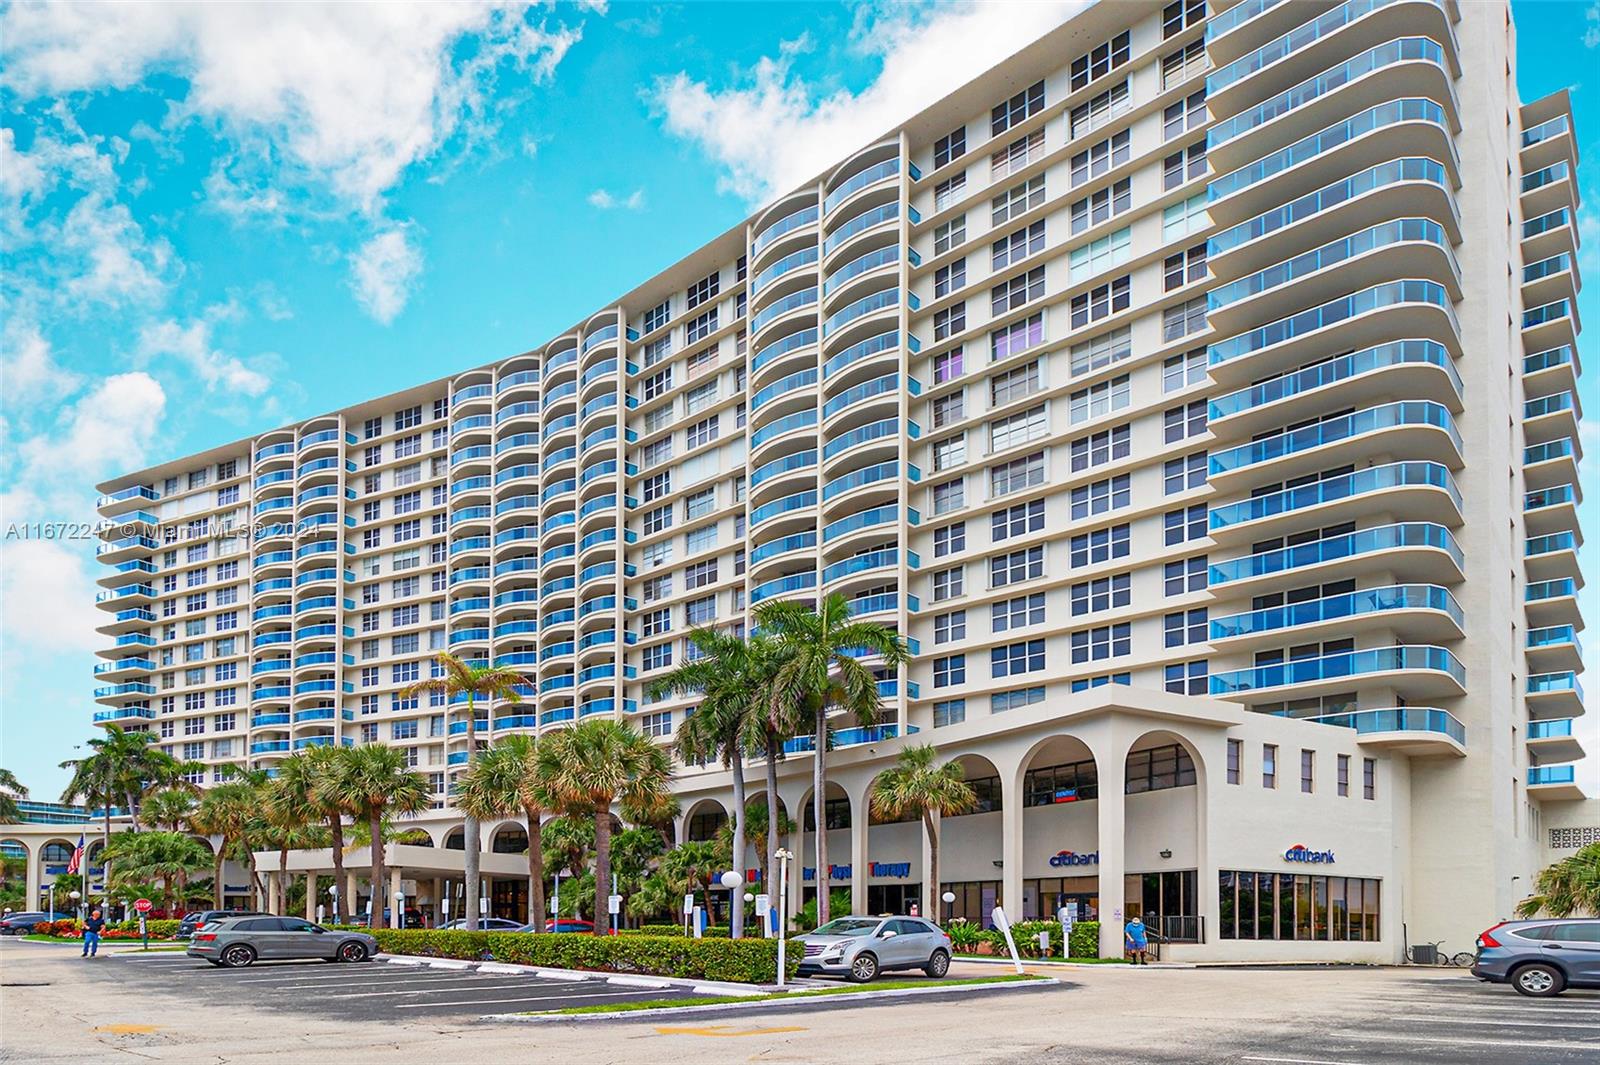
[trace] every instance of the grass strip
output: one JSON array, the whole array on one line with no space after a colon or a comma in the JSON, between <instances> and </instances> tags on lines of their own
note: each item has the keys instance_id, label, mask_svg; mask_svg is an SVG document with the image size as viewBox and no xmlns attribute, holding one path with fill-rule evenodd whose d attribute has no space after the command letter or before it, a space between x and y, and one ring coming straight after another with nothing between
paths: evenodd
<instances>
[{"instance_id":1,"label":"grass strip","mask_svg":"<svg viewBox=\"0 0 1600 1065\"><path fill-rule=\"evenodd\" d=\"M876 982L870 985L849 985L792 992L779 992L733 998L722 996L708 996L614 1004L601 1004L571 1007L549 1011L529 1011L530 1014L567 1015L618 1012L637 1012L693 1006L738 1004L776 1000L789 1001L852 993L873 993L916 988L941 990L952 987L1041 981L1050 979L1042 976L1009 974L1004 976L939 981L919 980L899 980Z\"/></svg>"}]
</instances>

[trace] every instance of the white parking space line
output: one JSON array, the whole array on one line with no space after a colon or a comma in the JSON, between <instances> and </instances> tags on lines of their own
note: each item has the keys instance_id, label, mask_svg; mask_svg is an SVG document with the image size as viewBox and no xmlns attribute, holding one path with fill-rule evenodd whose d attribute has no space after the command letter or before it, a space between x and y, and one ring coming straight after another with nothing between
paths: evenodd
<instances>
[{"instance_id":1,"label":"white parking space line","mask_svg":"<svg viewBox=\"0 0 1600 1065\"><path fill-rule=\"evenodd\" d=\"M343 994L325 994L320 997L327 999L345 999L395 996L432 995L442 990L459 993L466 990L475 988L479 990L488 991L503 989L504 985L499 987L481 980L473 980L452 988L446 985L434 984L426 987L397 990L356 992Z\"/></svg>"},{"instance_id":2,"label":"white parking space line","mask_svg":"<svg viewBox=\"0 0 1600 1065\"><path fill-rule=\"evenodd\" d=\"M1487 1020L1444 1018L1431 1015L1402 1015L1385 1018L1387 1020L1399 1020L1417 1022L1439 1023L1463 1026L1485 1026L1501 1028L1519 1026L1519 1022L1499 1019ZM1600 1017L1596 1017L1588 1023L1567 1023L1542 1019L1524 1022L1528 1025L1544 1028L1569 1028L1590 1031L1600 1038Z\"/></svg>"},{"instance_id":3,"label":"white parking space line","mask_svg":"<svg viewBox=\"0 0 1600 1065\"><path fill-rule=\"evenodd\" d=\"M238 983L266 984L271 983L287 988L300 989L311 989L320 986L348 983L394 983L436 980L460 979L464 974L460 972L406 973L391 974L374 972L352 973L345 973L316 977L302 975L245 977L238 979Z\"/></svg>"},{"instance_id":4,"label":"white parking space line","mask_svg":"<svg viewBox=\"0 0 1600 1065\"><path fill-rule=\"evenodd\" d=\"M1401 1032L1376 1032L1351 1030L1338 1033L1340 1038L1360 1040L1380 1040L1388 1042L1403 1042L1450 1046L1483 1046L1567 1050L1586 1049L1600 1046L1600 1043L1581 1040L1539 1041L1524 1039L1495 1040L1416 1036Z\"/></svg>"},{"instance_id":5,"label":"white parking space line","mask_svg":"<svg viewBox=\"0 0 1600 1065\"><path fill-rule=\"evenodd\" d=\"M1244 1061L1279 1063L1290 1063L1290 1065L1363 1065L1359 1062L1339 1060L1278 1057L1246 1056L1239 1060Z\"/></svg>"},{"instance_id":6,"label":"white parking space line","mask_svg":"<svg viewBox=\"0 0 1600 1065\"><path fill-rule=\"evenodd\" d=\"M393 1009L420 1009L444 1007L458 1008L485 1005L498 1005L516 1002L548 1001L552 998L568 1000L579 999L615 999L649 997L658 997L655 992L642 990L638 991L617 991L613 990L602 994L569 994L553 996L521 996L509 998L482 999L476 998L461 1002L434 1002L403 1004L394 1005Z\"/></svg>"}]
</instances>

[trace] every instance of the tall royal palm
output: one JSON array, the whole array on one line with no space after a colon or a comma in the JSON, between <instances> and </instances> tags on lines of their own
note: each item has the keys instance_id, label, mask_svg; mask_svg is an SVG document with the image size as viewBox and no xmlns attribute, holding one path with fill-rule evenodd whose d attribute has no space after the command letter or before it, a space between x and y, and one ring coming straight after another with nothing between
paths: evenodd
<instances>
[{"instance_id":1,"label":"tall royal palm","mask_svg":"<svg viewBox=\"0 0 1600 1065\"><path fill-rule=\"evenodd\" d=\"M425 693L441 693L446 698L446 718L457 695L465 695L467 758L469 767L477 757L475 704L479 696L488 700L499 699L515 703L521 701L521 689L532 687L533 681L516 671L491 665L476 666L450 653L441 653L436 658L442 674L420 681L403 689L401 694L408 697ZM480 819L467 812L464 821L464 913L468 928L476 928L478 919L481 852Z\"/></svg>"},{"instance_id":2,"label":"tall royal palm","mask_svg":"<svg viewBox=\"0 0 1600 1065\"><path fill-rule=\"evenodd\" d=\"M876 778L869 800L872 812L885 820L894 821L915 818L921 821L930 857L930 874L923 886L923 913L930 916L938 914L937 900L940 892L938 827L933 816L953 816L970 810L978 803L974 790L965 780L961 765L953 760L937 765L935 748L930 744L907 747L900 752L895 765Z\"/></svg>"},{"instance_id":3,"label":"tall royal palm","mask_svg":"<svg viewBox=\"0 0 1600 1065\"><path fill-rule=\"evenodd\" d=\"M542 808L536 742L527 735L511 735L485 750L461 778L454 802L466 815L482 820L519 815L525 817L528 839L528 921L535 924L541 921L546 911L541 833Z\"/></svg>"},{"instance_id":4,"label":"tall royal palm","mask_svg":"<svg viewBox=\"0 0 1600 1065\"><path fill-rule=\"evenodd\" d=\"M596 934L603 935L609 932L611 805L619 801L641 810L658 804L665 795L672 775L669 754L647 737L616 721L592 719L541 738L536 751L543 805L572 814L590 813L595 824L595 901L594 922Z\"/></svg>"},{"instance_id":5,"label":"tall royal palm","mask_svg":"<svg viewBox=\"0 0 1600 1065\"><path fill-rule=\"evenodd\" d=\"M281 823L295 816L289 811L296 807L303 809L308 817L319 817L326 832L334 870L333 914L335 923L342 923L347 901L343 898L346 882L344 866L344 818L353 813L346 796L334 789L318 786L318 781L336 775L341 750L328 744L303 749L279 764L268 799L269 809L280 808L275 820Z\"/></svg>"},{"instance_id":6,"label":"tall royal palm","mask_svg":"<svg viewBox=\"0 0 1600 1065\"><path fill-rule=\"evenodd\" d=\"M784 657L773 684L771 702L776 708L797 708L812 718L814 742L814 828L819 926L829 920L829 907L826 805L826 760L831 714L839 712L865 727L874 724L880 704L876 677L858 656L877 656L885 668L896 669L908 658L903 640L892 628L878 623L852 620L846 599L837 593L827 596L815 610L792 601L768 601L756 610L756 623L761 630L774 636Z\"/></svg>"},{"instance_id":7,"label":"tall royal palm","mask_svg":"<svg viewBox=\"0 0 1600 1065\"><path fill-rule=\"evenodd\" d=\"M651 693L658 698L669 694L699 696L696 711L681 722L675 746L684 762L702 762L718 758L730 771L734 804L731 867L743 883L745 875L746 791L743 767L744 752L754 730L751 723L763 719L775 670L775 645L771 639L760 635L749 640L707 629L695 629L687 637L699 654L650 686ZM731 934L734 939L743 936L743 906L736 891L731 910Z\"/></svg>"},{"instance_id":8,"label":"tall royal palm","mask_svg":"<svg viewBox=\"0 0 1600 1065\"><path fill-rule=\"evenodd\" d=\"M375 744L352 748L338 748L340 756L334 764L334 773L318 786L334 789L356 813L356 820L365 822L368 826L371 869L372 922L375 927L381 918L387 889L384 880L384 823L390 816L416 814L430 807L431 791L424 777L409 768L403 748Z\"/></svg>"}]
</instances>

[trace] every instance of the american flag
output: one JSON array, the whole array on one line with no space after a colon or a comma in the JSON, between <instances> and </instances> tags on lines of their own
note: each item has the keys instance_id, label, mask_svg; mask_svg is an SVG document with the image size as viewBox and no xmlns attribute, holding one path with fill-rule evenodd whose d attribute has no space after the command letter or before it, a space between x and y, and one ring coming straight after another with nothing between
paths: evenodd
<instances>
[{"instance_id":1,"label":"american flag","mask_svg":"<svg viewBox=\"0 0 1600 1065\"><path fill-rule=\"evenodd\" d=\"M68 864L66 872L70 874L77 874L81 872L85 850L85 836L81 834Z\"/></svg>"}]
</instances>

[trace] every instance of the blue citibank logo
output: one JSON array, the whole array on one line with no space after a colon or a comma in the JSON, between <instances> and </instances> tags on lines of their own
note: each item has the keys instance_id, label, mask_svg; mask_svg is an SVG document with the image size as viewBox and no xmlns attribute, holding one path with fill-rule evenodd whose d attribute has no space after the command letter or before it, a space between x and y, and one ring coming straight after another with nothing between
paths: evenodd
<instances>
[{"instance_id":1,"label":"blue citibank logo","mask_svg":"<svg viewBox=\"0 0 1600 1065\"><path fill-rule=\"evenodd\" d=\"M1080 854L1069 850L1062 850L1049 859L1049 865L1057 868L1100 864L1098 851Z\"/></svg>"},{"instance_id":2,"label":"blue citibank logo","mask_svg":"<svg viewBox=\"0 0 1600 1065\"><path fill-rule=\"evenodd\" d=\"M1335 859L1333 850L1314 851L1301 844L1296 844L1284 852L1284 859L1289 862L1296 862L1326 864L1333 864Z\"/></svg>"}]
</instances>

